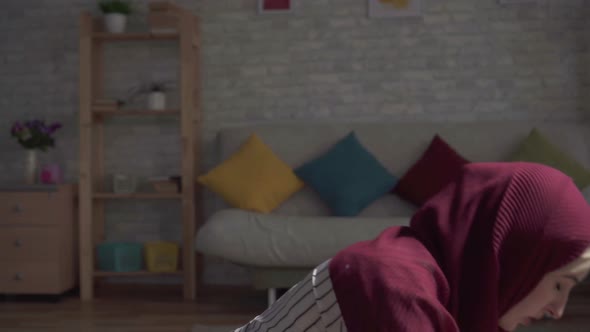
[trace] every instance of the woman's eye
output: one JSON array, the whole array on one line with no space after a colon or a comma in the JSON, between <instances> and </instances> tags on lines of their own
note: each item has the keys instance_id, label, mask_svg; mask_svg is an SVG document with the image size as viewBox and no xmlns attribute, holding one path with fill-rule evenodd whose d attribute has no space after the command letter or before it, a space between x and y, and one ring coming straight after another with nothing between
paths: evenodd
<instances>
[{"instance_id":1,"label":"woman's eye","mask_svg":"<svg viewBox=\"0 0 590 332\"><path fill-rule=\"evenodd\" d=\"M562 288L561 284L558 282L557 284L556 282L555 288L556 290L560 291Z\"/></svg>"}]
</instances>

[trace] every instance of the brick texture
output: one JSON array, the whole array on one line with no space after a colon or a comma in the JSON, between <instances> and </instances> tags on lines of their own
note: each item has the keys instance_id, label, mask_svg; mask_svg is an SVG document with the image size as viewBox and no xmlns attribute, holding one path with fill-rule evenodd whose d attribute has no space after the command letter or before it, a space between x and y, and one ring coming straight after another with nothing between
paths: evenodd
<instances>
[{"instance_id":1,"label":"brick texture","mask_svg":"<svg viewBox=\"0 0 590 332\"><path fill-rule=\"evenodd\" d=\"M476 0L424 1L422 18L373 19L367 18L367 5L365 0L298 0L292 13L276 15L258 15L255 0L177 0L180 4L201 15L203 36L203 170L214 166L213 140L218 129L227 124L299 120L358 120L403 121L421 120L444 121L552 118L578 120L587 115L589 52L588 46L590 5L584 0L541 0L528 4L499 5L497 0ZM75 181L78 170L78 15L83 9L99 14L93 2L84 0L27 0L0 2L0 127L6 131L1 141L0 183L12 183L22 176L23 152L8 136L8 129L14 120L37 117L64 122L65 126L59 133L57 149L43 156L43 162L58 161L65 167L67 180ZM107 132L107 173L131 172L141 178L179 172L178 132L174 118L122 119L109 121ZM177 49L174 42L114 44L105 49L105 92L112 97L124 97L139 83L155 79L173 81L177 79ZM106 238L120 240L180 239L179 216L172 203L138 204L109 203ZM247 283L247 276L242 269L212 260L206 271L205 281L220 283ZM130 19L129 29L140 29L146 25L141 14ZM133 1L139 14L145 13L147 1ZM177 103L178 95L173 85L169 102ZM209 205L212 196L207 193L205 205ZM138 106L146 100L137 98Z\"/></svg>"}]
</instances>

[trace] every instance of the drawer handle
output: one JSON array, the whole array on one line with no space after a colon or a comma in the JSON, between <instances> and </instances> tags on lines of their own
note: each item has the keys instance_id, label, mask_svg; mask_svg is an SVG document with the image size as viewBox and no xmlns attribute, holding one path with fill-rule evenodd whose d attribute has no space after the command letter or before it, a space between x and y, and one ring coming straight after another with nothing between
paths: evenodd
<instances>
[{"instance_id":1,"label":"drawer handle","mask_svg":"<svg viewBox=\"0 0 590 332\"><path fill-rule=\"evenodd\" d=\"M23 279L22 274L20 273L16 273L14 276L14 281L22 281Z\"/></svg>"},{"instance_id":2,"label":"drawer handle","mask_svg":"<svg viewBox=\"0 0 590 332\"><path fill-rule=\"evenodd\" d=\"M12 210L13 210L14 213L20 213L24 210L22 208L19 204L15 204Z\"/></svg>"},{"instance_id":3,"label":"drawer handle","mask_svg":"<svg viewBox=\"0 0 590 332\"><path fill-rule=\"evenodd\" d=\"M22 246L22 242L21 241L17 239L17 240L14 241L14 247L18 247L17 248Z\"/></svg>"}]
</instances>

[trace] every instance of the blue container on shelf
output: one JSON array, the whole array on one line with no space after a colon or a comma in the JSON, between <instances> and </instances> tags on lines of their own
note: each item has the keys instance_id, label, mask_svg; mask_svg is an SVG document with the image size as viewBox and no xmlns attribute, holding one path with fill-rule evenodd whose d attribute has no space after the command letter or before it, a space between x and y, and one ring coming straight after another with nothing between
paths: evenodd
<instances>
[{"instance_id":1,"label":"blue container on shelf","mask_svg":"<svg viewBox=\"0 0 590 332\"><path fill-rule=\"evenodd\" d=\"M143 245L138 243L118 242L108 242L106 243L102 243L97 246L98 269L102 271L121 272L133 272L142 270L143 266Z\"/></svg>"}]
</instances>

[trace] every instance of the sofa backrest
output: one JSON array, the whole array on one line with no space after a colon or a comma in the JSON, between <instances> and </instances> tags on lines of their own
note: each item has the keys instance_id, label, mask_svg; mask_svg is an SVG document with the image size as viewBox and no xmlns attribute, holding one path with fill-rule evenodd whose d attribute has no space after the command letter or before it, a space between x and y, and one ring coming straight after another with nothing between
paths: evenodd
<instances>
[{"instance_id":1,"label":"sofa backrest","mask_svg":"<svg viewBox=\"0 0 590 332\"><path fill-rule=\"evenodd\" d=\"M590 150L588 146L590 131L589 123L523 122L487 121L489 122L460 122L448 123L432 122L410 123L368 123L364 122L346 123L280 123L225 127L218 134L218 161L222 161L238 149L250 134L256 132L262 139L283 160L294 168L319 155L351 131L355 131L362 144L376 156L396 177L400 178L425 150L433 137L437 133L469 161L505 161L528 134L533 127L537 128L559 147L568 152L581 163L590 169ZM272 213L295 215L330 215L330 212L314 191L307 186L284 203ZM361 216L410 216L416 208L394 195L386 195L361 212ZM218 209L227 206L220 201L215 204Z\"/></svg>"}]
</instances>

